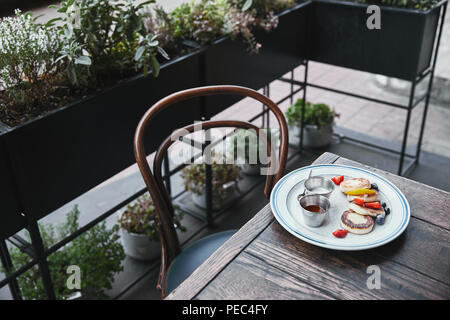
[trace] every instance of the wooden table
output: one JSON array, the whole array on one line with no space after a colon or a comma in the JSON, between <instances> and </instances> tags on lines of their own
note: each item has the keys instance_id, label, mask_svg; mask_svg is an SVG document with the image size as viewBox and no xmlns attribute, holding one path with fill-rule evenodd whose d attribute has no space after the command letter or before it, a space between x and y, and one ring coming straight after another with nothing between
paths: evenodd
<instances>
[{"instance_id":1,"label":"wooden table","mask_svg":"<svg viewBox=\"0 0 450 320\"><path fill-rule=\"evenodd\" d=\"M335 163L365 168L377 173L393 182L406 196L410 204L412 216L408 228L399 238L384 246L366 251L349 252L331 250L311 245L291 235L280 226L274 218L269 205L264 208L206 261L187 279L166 298L169 299L450 299L450 237L449 233L450 221L450 193L377 169L326 152L313 163ZM367 267L376 264L380 269L381 289L368 289L367 282L372 273L367 273Z\"/></svg>"}]
</instances>

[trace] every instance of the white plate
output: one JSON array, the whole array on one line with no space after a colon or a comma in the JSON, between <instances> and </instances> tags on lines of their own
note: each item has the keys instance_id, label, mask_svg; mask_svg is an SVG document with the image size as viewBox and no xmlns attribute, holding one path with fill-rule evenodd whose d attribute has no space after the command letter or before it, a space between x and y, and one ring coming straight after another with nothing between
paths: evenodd
<instances>
[{"instance_id":1,"label":"white plate","mask_svg":"<svg viewBox=\"0 0 450 320\"><path fill-rule=\"evenodd\" d=\"M293 171L282 178L275 186L272 191L270 201L273 214L282 227L298 238L315 245L322 247L339 250L363 250L377 247L385 244L397 238L406 228L410 219L410 208L407 199L397 187L385 178L366 170L349 166L329 164L306 166ZM348 233L345 238L337 238L331 234L337 229L342 229L340 222L340 217L343 212L348 209L348 202L345 194L341 192L337 185L330 197L331 206L329 213L322 226L315 228L307 226L303 221L300 207L296 196L304 190L304 182L311 168L313 176L322 176L328 178L343 175L345 179L360 177L365 178L378 185L380 201L385 202L391 211L386 217L384 225L376 224L370 233L363 235Z\"/></svg>"}]
</instances>

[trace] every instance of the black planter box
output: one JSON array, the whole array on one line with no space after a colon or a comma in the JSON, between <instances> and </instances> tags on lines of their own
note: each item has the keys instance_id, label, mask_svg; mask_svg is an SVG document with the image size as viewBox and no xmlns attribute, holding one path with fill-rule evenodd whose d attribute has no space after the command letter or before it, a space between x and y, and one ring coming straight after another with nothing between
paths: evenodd
<instances>
[{"instance_id":1,"label":"black planter box","mask_svg":"<svg viewBox=\"0 0 450 320\"><path fill-rule=\"evenodd\" d=\"M14 234L20 230L25 226L24 218L20 214L20 207L15 193L14 182L11 172L8 158L5 149L4 140L2 136L0 136L0 175L1 179L0 186L0 192L2 204L2 211L0 215L1 222L0 223L0 239L6 238Z\"/></svg>"},{"instance_id":2,"label":"black planter box","mask_svg":"<svg viewBox=\"0 0 450 320\"><path fill-rule=\"evenodd\" d=\"M246 52L248 46L238 39L234 41L227 37L219 40L208 50L205 59L206 84L210 85L225 84L241 85L255 89L259 89L297 67L306 57L308 19L311 1L307 1L300 4L279 14L279 23L277 28L269 32L259 31L255 34L257 40L262 46L258 54L250 54ZM226 96L212 96L207 98L207 116L211 117L242 98Z\"/></svg>"},{"instance_id":3,"label":"black planter box","mask_svg":"<svg viewBox=\"0 0 450 320\"><path fill-rule=\"evenodd\" d=\"M16 188L24 213L38 219L46 215L131 165L135 162L133 151L133 138L136 127L141 117L149 107L160 99L174 92L199 85L198 72L199 53L193 53L163 64L159 78L154 78L151 74L146 77L137 76L102 92L63 107L15 128L11 128L0 134L0 138L4 147L0 152L0 160L9 156ZM174 129L191 123L201 117L198 103L195 99L175 106L165 112L159 114L148 131L146 150L154 151L164 138L171 134ZM17 211L10 195L2 192L0 196L3 205L7 204L8 211ZM2 212L6 214L4 206Z\"/></svg>"},{"instance_id":4,"label":"black planter box","mask_svg":"<svg viewBox=\"0 0 450 320\"><path fill-rule=\"evenodd\" d=\"M408 80L412 80L430 66L432 51L439 18L440 7L446 2L443 1L433 8L426 11L421 11L381 6L381 29L369 30L366 25L367 18L371 15L366 13L367 5L355 3L330 0L318 0L313 2L312 15L310 22L309 58L315 61Z\"/></svg>"},{"instance_id":5,"label":"black planter box","mask_svg":"<svg viewBox=\"0 0 450 320\"><path fill-rule=\"evenodd\" d=\"M0 0L0 17L5 16L13 15L15 10L15 9L19 8L23 12L25 12L29 10L40 6L41 7L57 2L53 0Z\"/></svg>"}]
</instances>

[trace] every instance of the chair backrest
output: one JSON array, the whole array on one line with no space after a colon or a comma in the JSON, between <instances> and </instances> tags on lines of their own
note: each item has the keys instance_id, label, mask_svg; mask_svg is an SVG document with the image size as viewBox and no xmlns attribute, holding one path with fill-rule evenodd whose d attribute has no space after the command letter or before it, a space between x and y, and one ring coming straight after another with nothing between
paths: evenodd
<instances>
[{"instance_id":1,"label":"chair backrest","mask_svg":"<svg viewBox=\"0 0 450 320\"><path fill-rule=\"evenodd\" d=\"M280 137L279 158L276 165L275 174L266 176L265 194L268 198L272 188L283 174L287 157L288 143L288 130L286 121L283 113L273 101L254 90L237 86L220 85L195 88L182 91L172 94L154 104L142 117L136 129L134 140L134 151L137 163L160 218L160 233L162 246L161 269L158 287L165 294L165 280L166 272L171 262L181 250L176 231L173 222L174 210L169 196L164 186L162 174L162 167L164 155L170 146L177 140L173 138L179 136L183 133L192 133L200 127L203 130L220 127L230 127L255 130L258 134L258 138L264 135L261 129L247 122L233 120L207 121L202 122L201 127L198 123L181 128L169 137L161 144L156 153L153 164L153 174L147 161L143 143L146 128L154 117L162 110L175 103L202 96L224 94L239 95L253 98L266 105L275 116L279 124L280 130ZM271 156L270 165L274 163L269 137L261 140L267 142L267 150Z\"/></svg>"}]
</instances>

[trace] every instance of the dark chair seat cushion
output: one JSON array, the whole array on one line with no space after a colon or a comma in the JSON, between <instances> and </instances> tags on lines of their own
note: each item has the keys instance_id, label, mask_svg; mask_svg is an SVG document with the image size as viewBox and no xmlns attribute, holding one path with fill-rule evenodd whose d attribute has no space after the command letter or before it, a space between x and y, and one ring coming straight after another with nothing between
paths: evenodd
<instances>
[{"instance_id":1,"label":"dark chair seat cushion","mask_svg":"<svg viewBox=\"0 0 450 320\"><path fill-rule=\"evenodd\" d=\"M183 250L173 261L168 272L166 282L166 294L168 294L180 284L218 248L230 238L237 230L230 230L217 233L205 237L195 242Z\"/></svg>"}]
</instances>

